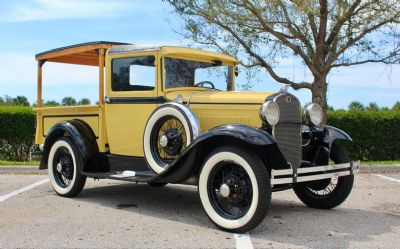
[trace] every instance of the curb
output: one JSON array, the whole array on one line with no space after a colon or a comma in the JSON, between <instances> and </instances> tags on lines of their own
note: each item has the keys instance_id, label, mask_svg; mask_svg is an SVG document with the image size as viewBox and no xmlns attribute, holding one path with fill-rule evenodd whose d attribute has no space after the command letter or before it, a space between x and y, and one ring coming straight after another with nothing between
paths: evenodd
<instances>
[{"instance_id":1,"label":"curb","mask_svg":"<svg viewBox=\"0 0 400 249\"><path fill-rule=\"evenodd\" d=\"M0 165L0 174L30 174L45 175L47 174L47 170L39 170L39 166L24 166L26 165L12 166ZM400 164L395 164L391 165L361 165L360 168L360 173L364 174L373 173L400 173Z\"/></svg>"},{"instance_id":2,"label":"curb","mask_svg":"<svg viewBox=\"0 0 400 249\"><path fill-rule=\"evenodd\" d=\"M39 175L45 175L47 174L47 170L39 170L39 166L20 165L10 166L4 165L0 165L0 174L13 174L26 175L30 174Z\"/></svg>"},{"instance_id":3,"label":"curb","mask_svg":"<svg viewBox=\"0 0 400 249\"><path fill-rule=\"evenodd\" d=\"M360 173L400 173L400 164L395 164L391 165L361 165L360 168Z\"/></svg>"}]
</instances>

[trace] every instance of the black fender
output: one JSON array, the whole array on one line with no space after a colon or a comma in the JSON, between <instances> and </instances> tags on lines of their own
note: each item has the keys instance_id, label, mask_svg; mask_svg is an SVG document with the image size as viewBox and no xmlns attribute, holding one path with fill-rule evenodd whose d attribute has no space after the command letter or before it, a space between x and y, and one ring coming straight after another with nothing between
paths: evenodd
<instances>
[{"instance_id":1,"label":"black fender","mask_svg":"<svg viewBox=\"0 0 400 249\"><path fill-rule=\"evenodd\" d=\"M84 166L88 160L99 151L95 135L91 128L85 122L81 120L69 120L67 121L62 121L57 123L50 129L48 133L44 144L42 156L39 169L47 169L48 165L48 157L51 147L57 139L61 137L66 136L70 137L76 146L80 154ZM80 169L81 172L84 169Z\"/></svg>"},{"instance_id":2,"label":"black fender","mask_svg":"<svg viewBox=\"0 0 400 249\"><path fill-rule=\"evenodd\" d=\"M268 164L277 167L289 167L278 147L276 141L270 134L263 130L248 126L236 124L232 124L228 125L223 125L212 129L199 135L182 153L173 163L169 164L164 171L152 179L152 181L161 181L173 183L181 182L189 178L197 173L208 153L219 146L233 143L246 146L247 149L263 154L262 160L270 160L274 162L274 164Z\"/></svg>"},{"instance_id":3,"label":"black fender","mask_svg":"<svg viewBox=\"0 0 400 249\"><path fill-rule=\"evenodd\" d=\"M327 165L329 162L332 145L336 140L352 141L351 137L345 132L337 128L332 126L325 125L320 127L310 127L311 132L309 134L311 141L309 145L303 148L303 160L310 162L313 164L322 165Z\"/></svg>"},{"instance_id":4,"label":"black fender","mask_svg":"<svg viewBox=\"0 0 400 249\"><path fill-rule=\"evenodd\" d=\"M324 143L329 144L329 148L331 148L332 144L335 140L344 140L352 142L352 138L345 132L335 127L326 125L324 127L325 131L326 130L324 139Z\"/></svg>"}]
</instances>

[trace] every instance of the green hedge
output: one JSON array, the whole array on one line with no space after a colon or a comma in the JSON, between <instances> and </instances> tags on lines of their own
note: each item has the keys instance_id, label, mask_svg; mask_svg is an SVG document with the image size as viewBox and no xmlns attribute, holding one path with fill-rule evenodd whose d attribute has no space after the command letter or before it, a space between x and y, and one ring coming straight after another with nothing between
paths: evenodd
<instances>
[{"instance_id":1,"label":"green hedge","mask_svg":"<svg viewBox=\"0 0 400 249\"><path fill-rule=\"evenodd\" d=\"M342 143L353 159L378 161L385 160L400 160L400 111L384 111L328 111L328 124L339 128L347 132L353 139L353 143ZM0 160L24 161L28 160L29 152L33 145L35 130L35 120L34 113L30 107L8 106L0 106Z\"/></svg>"},{"instance_id":2,"label":"green hedge","mask_svg":"<svg viewBox=\"0 0 400 249\"><path fill-rule=\"evenodd\" d=\"M353 159L378 161L381 160L400 160L400 111L393 110L389 111L379 110L381 111L332 111L328 112L328 124L339 128L345 131L352 137L353 141L352 143L341 143L350 154Z\"/></svg>"},{"instance_id":3,"label":"green hedge","mask_svg":"<svg viewBox=\"0 0 400 249\"><path fill-rule=\"evenodd\" d=\"M0 159L4 160L21 161L27 161L29 158L29 153L34 143L35 125L35 115L31 107L15 106L0 106Z\"/></svg>"}]
</instances>

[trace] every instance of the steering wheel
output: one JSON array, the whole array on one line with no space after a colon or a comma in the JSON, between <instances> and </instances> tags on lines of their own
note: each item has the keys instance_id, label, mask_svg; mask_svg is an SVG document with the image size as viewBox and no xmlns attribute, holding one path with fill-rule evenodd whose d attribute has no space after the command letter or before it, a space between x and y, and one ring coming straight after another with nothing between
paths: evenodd
<instances>
[{"instance_id":1,"label":"steering wheel","mask_svg":"<svg viewBox=\"0 0 400 249\"><path fill-rule=\"evenodd\" d=\"M214 88L215 90L215 87L213 83L209 81L202 81L200 82L195 84L194 86L196 87L200 86L201 87L206 87L203 85L208 84L209 84L213 90Z\"/></svg>"}]
</instances>

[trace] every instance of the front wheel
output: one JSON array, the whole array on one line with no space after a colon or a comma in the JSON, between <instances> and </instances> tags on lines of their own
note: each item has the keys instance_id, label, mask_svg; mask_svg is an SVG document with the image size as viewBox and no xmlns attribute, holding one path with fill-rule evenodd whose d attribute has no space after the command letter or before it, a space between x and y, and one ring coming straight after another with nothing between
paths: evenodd
<instances>
[{"instance_id":1,"label":"front wheel","mask_svg":"<svg viewBox=\"0 0 400 249\"><path fill-rule=\"evenodd\" d=\"M313 208L324 209L331 209L339 205L344 202L349 195L352 189L354 180L354 175L347 175L349 176L336 177L329 179L325 179L317 181L301 183L297 184L293 189L295 193L302 202L308 206ZM331 149L330 159L336 164L344 163L348 163L351 161L347 153L336 144L334 143Z\"/></svg>"},{"instance_id":2,"label":"front wheel","mask_svg":"<svg viewBox=\"0 0 400 249\"><path fill-rule=\"evenodd\" d=\"M236 147L223 147L213 151L205 161L200 173L198 186L200 198L205 211L213 223L223 230L231 232L245 232L255 227L264 219L271 200L270 179L265 166L255 153Z\"/></svg>"},{"instance_id":3,"label":"front wheel","mask_svg":"<svg viewBox=\"0 0 400 249\"><path fill-rule=\"evenodd\" d=\"M73 197L79 194L83 188L86 181L86 177L79 172L82 162L81 158L75 145L70 138L66 137L62 137L55 142L52 146L49 153L48 160L48 171L51 184L56 193L61 196L68 197Z\"/></svg>"}]
</instances>

